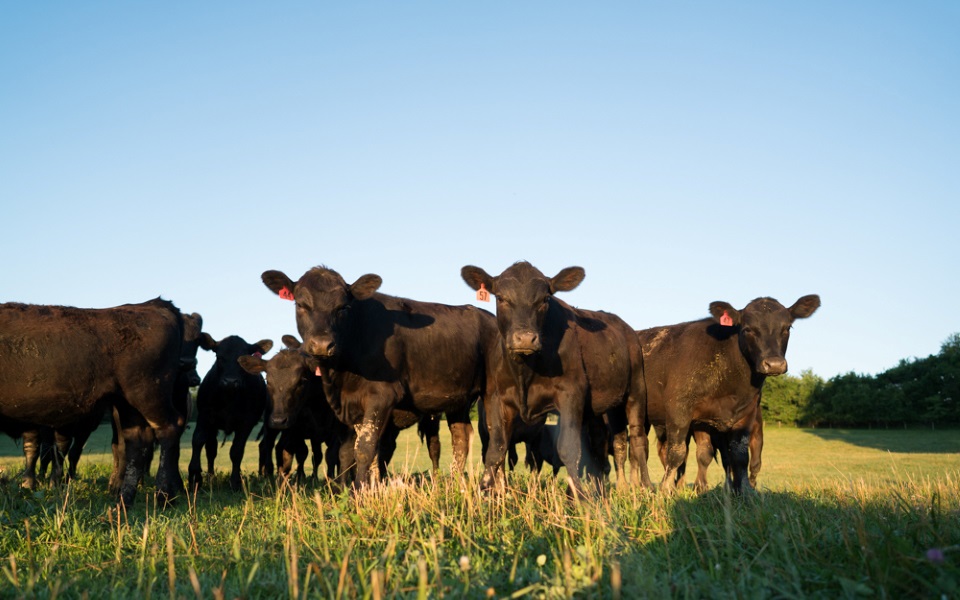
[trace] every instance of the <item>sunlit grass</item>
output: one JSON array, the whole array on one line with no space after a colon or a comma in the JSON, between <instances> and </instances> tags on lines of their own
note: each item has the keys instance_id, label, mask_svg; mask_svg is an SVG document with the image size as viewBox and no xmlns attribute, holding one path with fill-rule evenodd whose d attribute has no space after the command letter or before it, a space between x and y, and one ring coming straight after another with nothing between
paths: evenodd
<instances>
[{"instance_id":1,"label":"sunlit grass","mask_svg":"<svg viewBox=\"0 0 960 600\"><path fill-rule=\"evenodd\" d=\"M699 497L684 489L671 498L632 488L582 503L568 497L563 479L533 478L523 468L510 476L507 492L494 497L477 492L477 476L462 479L446 473L450 453L445 451L444 474L435 478L426 472L430 460L413 432L404 432L390 480L374 491L357 496L337 492L320 482L292 488L250 476L243 492L230 492L225 450L214 485L164 511L156 507L148 486L128 513L120 512L105 490L106 454L86 456L80 480L59 488L21 491L15 479L0 485L0 596L192 598L361 597L664 597L956 597L960 589L960 459L955 452L956 432L940 432L940 445L917 444L925 452L911 453L909 441L897 440L899 453L884 452L884 437L910 435L901 431L834 440L802 431L772 429L768 433L761 493L749 498L730 497L719 487ZM244 471L255 472L256 452L249 447ZM21 458L4 458L9 474L17 473ZM713 466L710 480L719 482L720 468ZM656 481L660 473L653 459L650 468Z\"/></svg>"}]
</instances>

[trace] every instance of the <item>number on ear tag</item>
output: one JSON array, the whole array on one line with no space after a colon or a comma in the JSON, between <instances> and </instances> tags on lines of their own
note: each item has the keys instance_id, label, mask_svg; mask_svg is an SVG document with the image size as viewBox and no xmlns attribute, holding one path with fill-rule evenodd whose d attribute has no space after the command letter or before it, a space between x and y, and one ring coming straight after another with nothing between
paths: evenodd
<instances>
[{"instance_id":1,"label":"number on ear tag","mask_svg":"<svg viewBox=\"0 0 960 600\"><path fill-rule=\"evenodd\" d=\"M727 311L724 312L720 319L720 324L724 326L733 326L734 324L732 319L729 315Z\"/></svg>"},{"instance_id":2,"label":"number on ear tag","mask_svg":"<svg viewBox=\"0 0 960 600\"><path fill-rule=\"evenodd\" d=\"M485 285L481 283L480 288L477 292L476 297L478 301L486 302L490 302L490 296L489 292L485 289Z\"/></svg>"},{"instance_id":3,"label":"number on ear tag","mask_svg":"<svg viewBox=\"0 0 960 600\"><path fill-rule=\"evenodd\" d=\"M294 295L287 287L283 287L278 294L280 298L285 300L294 301Z\"/></svg>"}]
</instances>

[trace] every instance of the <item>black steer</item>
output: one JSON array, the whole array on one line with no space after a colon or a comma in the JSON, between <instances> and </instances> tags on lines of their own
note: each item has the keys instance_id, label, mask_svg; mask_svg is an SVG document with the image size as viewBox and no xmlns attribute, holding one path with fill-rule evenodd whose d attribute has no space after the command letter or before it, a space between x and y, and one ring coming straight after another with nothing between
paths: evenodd
<instances>
[{"instance_id":1,"label":"black steer","mask_svg":"<svg viewBox=\"0 0 960 600\"><path fill-rule=\"evenodd\" d=\"M726 472L726 482L737 494L745 488L752 490L760 464L762 429L758 428L761 391L765 378L787 372L786 350L793 320L811 316L821 304L818 295L807 295L788 309L772 298L758 298L739 311L726 302L710 303L711 317L696 321L638 331L638 338L643 349L648 400L647 418L657 432L665 471L660 489L671 492L682 477L681 467L686 463L689 435L696 436L700 467L696 487L701 490L706 487L705 469L718 449ZM751 442L755 448L753 481L748 481L747 472Z\"/></svg>"},{"instance_id":2,"label":"black steer","mask_svg":"<svg viewBox=\"0 0 960 600\"><path fill-rule=\"evenodd\" d=\"M252 345L238 336L229 336L218 342L205 332L200 339L200 348L216 352L216 361L200 383L197 399L197 420L192 440L193 450L188 469L189 486L193 489L201 484L202 474L200 458L201 448L206 448L208 472L212 478L217 450L217 432L222 430L225 434L234 433L230 453L232 465L230 484L235 491L241 488L241 477L240 466L248 438L257 423L264 415L267 405L266 386L262 377L248 373L241 368L238 358L249 355L261 355L269 351L274 343L270 340L262 340ZM261 447L260 465L261 473L265 470L265 460L272 466L271 448L266 451L266 459Z\"/></svg>"},{"instance_id":3,"label":"black steer","mask_svg":"<svg viewBox=\"0 0 960 600\"><path fill-rule=\"evenodd\" d=\"M357 428L355 455L357 474L354 486L364 486L394 408L404 410L422 417L446 412L453 443L453 471L462 473L468 454L472 427L469 417L470 407L483 392L486 381L485 350L496 338L495 320L491 314L471 306L452 306L422 302L377 293L382 278L369 274L348 285L338 273L325 267L315 267L295 282L280 271L265 271L261 277L266 286L283 298L295 300L297 326L303 341L302 350L316 359L328 401L341 422Z\"/></svg>"},{"instance_id":4,"label":"black steer","mask_svg":"<svg viewBox=\"0 0 960 600\"><path fill-rule=\"evenodd\" d=\"M527 423L534 423L551 411L559 412L559 452L575 492L583 491L578 471L582 456L581 430L584 426L596 431L607 416L614 439L615 461L620 487L626 484L627 425L631 440L641 437L644 431L645 396L641 350L635 332L617 315L574 308L553 296L556 292L574 290L585 277L581 267L568 267L549 279L527 262L517 262L495 278L476 266L464 266L461 272L464 281L475 290L483 288L497 297L497 322L500 335L499 352L492 378L495 393L486 397L487 420L491 437L482 485L492 487L502 474L504 459L517 414ZM606 435L590 436L590 458L586 468L589 479L597 481L602 471L600 460L606 460ZM633 479L649 486L644 445L637 439L630 446Z\"/></svg>"},{"instance_id":5,"label":"black steer","mask_svg":"<svg viewBox=\"0 0 960 600\"><path fill-rule=\"evenodd\" d=\"M64 431L83 422L94 421L111 404L116 410L127 452L122 466L121 501L128 505L132 503L155 439L160 443L160 464L156 478L159 500L166 502L183 493L183 482L178 469L179 443L183 422L172 402L173 388L178 371L183 328L182 314L173 304L158 298L148 302L105 309L84 309L11 303L0 305L0 413L0 429L15 436L41 425Z\"/></svg>"}]
</instances>

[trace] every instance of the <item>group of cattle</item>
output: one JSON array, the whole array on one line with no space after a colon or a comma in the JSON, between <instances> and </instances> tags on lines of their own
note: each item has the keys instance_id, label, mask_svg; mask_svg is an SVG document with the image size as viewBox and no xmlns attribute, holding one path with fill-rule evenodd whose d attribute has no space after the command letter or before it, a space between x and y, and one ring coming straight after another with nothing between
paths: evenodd
<instances>
[{"instance_id":1,"label":"group of cattle","mask_svg":"<svg viewBox=\"0 0 960 600\"><path fill-rule=\"evenodd\" d=\"M190 386L200 385L188 480L191 490L202 483L201 451L205 446L210 473L217 451L217 431L233 433L231 486L241 486L240 463L246 441L262 418L264 422L259 461L261 475L272 475L274 446L281 473L289 474L296 456L302 469L311 442L315 469L323 446L329 475L362 487L386 471L400 429L417 424L437 470L439 454L439 415L444 415L451 433L454 472L463 471L472 433L470 410L478 401L484 468L481 486L486 490L503 484L505 462L516 463L515 443L526 442L529 463L539 470L541 462L565 466L573 493L583 493L602 482L612 454L618 482L651 486L647 466L647 432L653 427L665 472L660 487L669 493L683 480L690 438L696 439L699 468L696 489L706 488L705 471L718 452L730 487L737 492L754 487L762 446L761 390L766 377L787 372L785 353L793 320L811 316L821 304L818 295L803 296L788 309L772 298L758 298L739 310L724 301L709 304L710 318L637 332L615 314L572 307L555 295L578 287L586 273L572 266L549 278L528 262L517 262L495 277L475 265L462 268L461 276L482 301L496 296L496 315L475 307L422 302L378 293L382 278L368 273L350 284L329 267L312 268L295 281L280 271L264 271L262 282L282 299L293 301L300 338L283 336L284 348L267 360L273 341L250 343L235 335L218 341L202 331L200 316L183 314L171 303L160 299L102 310L12 303L0 304L0 431L22 438L26 462L24 485L32 485L43 439L51 439L58 455L68 455L72 473L84 442L107 410L113 411L114 467L109 486L129 505L158 445L157 494L164 502L186 493L178 464ZM200 383L196 368L198 348L216 353L215 364ZM558 425L546 425L547 415L558 414Z\"/></svg>"}]
</instances>

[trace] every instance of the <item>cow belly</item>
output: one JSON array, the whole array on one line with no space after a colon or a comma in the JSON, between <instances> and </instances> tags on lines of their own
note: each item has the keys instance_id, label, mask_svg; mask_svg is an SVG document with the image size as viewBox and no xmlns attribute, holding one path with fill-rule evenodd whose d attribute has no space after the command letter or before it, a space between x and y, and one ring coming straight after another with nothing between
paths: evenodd
<instances>
[{"instance_id":1,"label":"cow belly","mask_svg":"<svg viewBox=\"0 0 960 600\"><path fill-rule=\"evenodd\" d=\"M53 364L44 361L36 362L16 372L12 371L10 363L0 373L0 412L4 417L36 424L58 427L70 424L96 410L98 402L115 389L114 381L105 379L99 382L95 377L92 367L73 365Z\"/></svg>"},{"instance_id":2,"label":"cow belly","mask_svg":"<svg viewBox=\"0 0 960 600\"><path fill-rule=\"evenodd\" d=\"M692 415L692 422L706 424L720 431L728 431L748 427L753 423L757 404L755 398L747 401L735 397L699 402Z\"/></svg>"}]
</instances>

